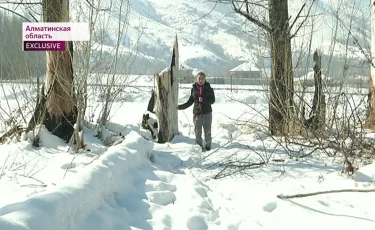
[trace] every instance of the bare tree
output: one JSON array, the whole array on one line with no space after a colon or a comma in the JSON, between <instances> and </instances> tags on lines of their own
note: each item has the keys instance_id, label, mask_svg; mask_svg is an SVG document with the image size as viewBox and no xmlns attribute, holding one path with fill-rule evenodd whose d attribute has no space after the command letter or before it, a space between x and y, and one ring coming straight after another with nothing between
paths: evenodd
<instances>
[{"instance_id":1,"label":"bare tree","mask_svg":"<svg viewBox=\"0 0 375 230\"><path fill-rule=\"evenodd\" d=\"M70 49L70 62L62 65L53 65L49 62L49 74L53 73L54 68L61 71L65 66L67 71L70 66L74 65L74 72L71 68L71 81L67 81L63 79L58 79L62 74L56 73L56 78L47 77L46 85L45 83L42 92L37 101L37 107L26 131L31 131L37 124L44 123L47 127L47 122L51 123L51 118L57 116L48 114L47 106L43 106L55 94L53 89L58 89L60 85L65 84L59 89L63 89L67 92L71 91L73 98L65 97L74 105L74 122L69 122L70 117L63 113L62 122L69 121L61 125L70 125L69 132L72 132L74 126L74 140L77 150L85 147L83 136L84 125L88 122L94 122L94 117L95 111L91 110L101 109L98 120L98 137L102 139L100 133L101 128L108 128L107 124L110 119L112 107L116 100L121 100L125 88L130 86L139 77L131 78L128 74L133 63L137 55L137 51L139 44L139 40L143 33L141 21L139 24L139 33L138 40L134 41L126 47L124 47L124 41L128 31L128 23L127 19L129 15L130 3L128 0L112 0L104 2L99 0L88 0L84 1L75 1L69 4L70 11L73 12L74 18L70 18L68 13L64 19L66 21L88 22L90 25L90 40L87 42L74 42L74 61L72 57L73 55L72 43L68 44ZM29 6L32 0L17 0L8 4L21 8L26 8L21 11L28 15L28 10L25 9L35 8L35 15L39 15L42 10L46 11L45 1ZM63 130L68 130L60 126L53 129L49 130L55 134L59 131L59 127ZM63 54L55 58L61 60L65 60ZM106 45L105 41L111 40L114 44ZM59 100L59 105L68 105ZM91 103L91 99L98 100L94 103ZM10 8L8 11L13 13L14 9ZM48 59L53 58L48 52ZM87 115L86 108L90 109ZM116 37L109 37L114 34ZM55 14L56 18L60 14ZM39 138L35 138L36 143ZM66 86L72 84L72 87ZM55 99L63 99L58 97Z\"/></svg>"},{"instance_id":2,"label":"bare tree","mask_svg":"<svg viewBox=\"0 0 375 230\"><path fill-rule=\"evenodd\" d=\"M75 57L74 61L75 71L75 81L78 93L77 98L78 115L77 122L81 125L76 127L76 131L81 143L83 143L82 136L83 124L92 125L96 127L95 132L97 137L105 143L109 145L113 143L112 139L105 135L108 132L102 132L106 129L110 129L109 122L114 113L114 107L121 106L121 102L125 100L127 87L132 87L132 84L141 76L134 76L128 75L137 55L139 40L143 34L143 26L140 21L139 30L135 41L129 42L128 46L124 46L125 41L130 37L128 19L130 11L130 2L127 0L112 0L103 2L99 0L88 0L86 1L77 1L71 6L75 16L74 20L86 22L90 23L90 41L86 42L75 42ZM110 132L114 135L118 135L116 133Z\"/></svg>"},{"instance_id":3,"label":"bare tree","mask_svg":"<svg viewBox=\"0 0 375 230\"><path fill-rule=\"evenodd\" d=\"M293 34L291 32L292 27L296 24L305 5L304 4L295 19L291 23L288 11L288 0L279 0L257 1L245 0L241 1L235 0L230 0L231 4L235 12L246 18L250 22L267 32L271 53L271 73L270 90L269 113L269 129L272 135L281 136L287 136L294 124L294 109L293 94L294 90L293 81L292 55L291 48L291 40L305 21L301 22ZM268 14L268 19L266 19L266 14Z\"/></svg>"},{"instance_id":4,"label":"bare tree","mask_svg":"<svg viewBox=\"0 0 375 230\"><path fill-rule=\"evenodd\" d=\"M108 127L108 123L111 117L111 112L115 102L123 100L124 92L126 88L131 86L140 76L129 76L130 69L137 55L139 40L143 34L143 30L139 31L135 42L129 47L124 47L124 41L128 35L129 26L127 22L130 12L130 2L127 0L110 0L108 6L100 6L101 1L98 1L96 8L105 9L100 12L101 19L96 26L96 31L94 38L93 48L97 50L95 55L98 59L93 61L93 71L90 77L95 86L95 90L99 90L100 109L99 116L97 120L98 132L97 136L101 138L101 131ZM105 50L105 43L109 40L113 41L110 50ZM115 35L112 38L109 33L108 26L116 30L111 32Z\"/></svg>"},{"instance_id":5,"label":"bare tree","mask_svg":"<svg viewBox=\"0 0 375 230\"><path fill-rule=\"evenodd\" d=\"M47 51L47 68L46 79L35 112L29 123L28 130L26 131L33 129L36 124L44 124L47 129L55 135L63 139L68 142L73 134L74 129L73 127L76 122L77 109L75 102L75 94L73 86L73 68L72 64L73 44L72 42L67 42L67 50L63 52L55 52ZM65 0L43 0L43 22L65 22L69 21L69 1ZM35 137L34 144L38 144L38 138Z\"/></svg>"},{"instance_id":6,"label":"bare tree","mask_svg":"<svg viewBox=\"0 0 375 230\"><path fill-rule=\"evenodd\" d=\"M301 130L301 136L289 136L282 139L268 135L267 128L261 121L265 121L267 117L262 110L246 102L242 102L250 108L249 114L255 113L263 119L244 119L240 125L247 127L261 127L251 131L251 139L260 131L259 140L272 139L271 143L275 143L275 147L268 148L270 142L266 143L266 148L262 149L257 146L238 144L248 148L244 150L239 148L238 152L215 162L209 168L221 170L213 178L220 178L237 174L255 176L250 172L264 165L272 166L273 162L281 163L292 158L303 161L306 157L326 155L343 163L342 173L352 174L361 163L368 162L366 158L374 152L373 141L364 137L363 120L363 110L364 106L362 95L356 95L345 81L349 75L356 71L350 72L350 68L358 69L355 63L358 56L358 52L361 48L358 42L360 33L356 33L358 29L355 18L359 21L358 1L341 0L339 4L335 3L331 9L324 9L331 12L323 14L318 10L314 17L309 13L309 20L312 20L308 28L305 26L299 30L302 39L295 39L294 42L305 43L305 51L301 45L300 53L306 52L305 57L298 57L295 69L299 69L300 74L307 74L311 65L308 62L315 60L314 72L316 77L314 83L309 80L300 84L303 88L301 93L298 88L294 92L295 101L299 101L304 105L308 106L310 114L312 125ZM330 49L326 48L328 44L321 44L316 35L316 30L322 22L329 25L332 30L332 41ZM332 84L323 77L323 70L331 77L335 74L340 82ZM314 41L314 49L321 51L316 55L312 55L312 41ZM316 128L324 130L324 136L319 132L309 132ZM264 157L268 151L273 153L271 158ZM325 98L327 102L328 114L324 107ZM297 120L299 126L303 126L302 120ZM261 21L261 14L257 14L257 20ZM311 97L315 86L315 97ZM260 13L257 11L252 11L252 7L249 12ZM240 152L244 157L238 157ZM361 28L364 32L367 28ZM294 47L294 53L298 48ZM336 124L333 128L331 123ZM264 8L266 12L269 8ZM296 70L294 74L299 74ZM329 95L328 100L325 95ZM278 154L279 150L283 154Z\"/></svg>"},{"instance_id":7,"label":"bare tree","mask_svg":"<svg viewBox=\"0 0 375 230\"><path fill-rule=\"evenodd\" d=\"M77 124L75 128L74 135L74 139L76 146L77 150L85 148L85 145L83 135L86 111L87 108L89 95L88 90L88 79L91 73L92 65L92 56L95 51L93 35L94 33L94 28L99 18L99 13L108 10L104 8L100 8L100 3L98 3L93 0L89 1L82 1L76 2L72 7L73 12L74 10L76 16L75 21L81 21L89 23L90 27L90 37L89 41L81 42L79 41L75 42L75 47L76 46L74 63L75 69L75 80L77 91L77 106L78 110L77 119Z\"/></svg>"},{"instance_id":8,"label":"bare tree","mask_svg":"<svg viewBox=\"0 0 375 230\"><path fill-rule=\"evenodd\" d=\"M1 103L0 108L1 113L0 118L0 129L6 133L0 139L4 142L6 139L11 138L12 134L18 135L22 128L26 126L28 122L30 112L34 111L35 101L34 103L35 93L35 76L39 76L45 72L46 61L44 53L36 52L23 52L19 47L22 41L22 33L18 33L22 28L22 23L25 19L7 11L0 10L0 33L2 33L2 38L0 42L0 93L5 101Z\"/></svg>"}]
</instances>

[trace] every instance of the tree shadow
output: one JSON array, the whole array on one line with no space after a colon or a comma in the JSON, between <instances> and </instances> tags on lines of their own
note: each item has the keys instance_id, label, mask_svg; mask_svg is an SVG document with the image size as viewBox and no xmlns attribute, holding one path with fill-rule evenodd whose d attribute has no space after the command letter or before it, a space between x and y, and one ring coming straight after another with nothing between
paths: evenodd
<instances>
[{"instance_id":1,"label":"tree shadow","mask_svg":"<svg viewBox=\"0 0 375 230\"><path fill-rule=\"evenodd\" d=\"M180 170L182 169L182 168L191 166L195 163L194 160L190 159L186 160L186 161L173 154L173 152L166 151L160 150L153 150L151 157L151 162L161 168L175 174L184 174L184 172Z\"/></svg>"},{"instance_id":2,"label":"tree shadow","mask_svg":"<svg viewBox=\"0 0 375 230\"><path fill-rule=\"evenodd\" d=\"M195 138L194 138L180 134L176 135L175 135L171 141L171 143L175 144L180 143L195 144Z\"/></svg>"},{"instance_id":3,"label":"tree shadow","mask_svg":"<svg viewBox=\"0 0 375 230\"><path fill-rule=\"evenodd\" d=\"M365 218L361 217L353 216L344 214L340 214L330 213L315 209L299 203L291 200L287 200L291 203L308 210L316 212L322 214L327 215L340 217L344 217L356 219L365 221L374 222L375 222L375 220Z\"/></svg>"}]
</instances>

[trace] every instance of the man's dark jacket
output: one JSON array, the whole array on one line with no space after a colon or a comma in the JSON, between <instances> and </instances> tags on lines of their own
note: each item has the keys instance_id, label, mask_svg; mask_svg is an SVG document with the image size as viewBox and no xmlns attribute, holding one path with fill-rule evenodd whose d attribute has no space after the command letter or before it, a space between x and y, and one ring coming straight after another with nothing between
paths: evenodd
<instances>
[{"instance_id":1,"label":"man's dark jacket","mask_svg":"<svg viewBox=\"0 0 375 230\"><path fill-rule=\"evenodd\" d=\"M191 94L187 102L181 105L179 105L179 109L183 110L189 107L194 103L193 112L194 116L195 115L207 114L213 111L211 106L215 101L215 97L214 90L213 90L208 82L205 82L203 86L203 101L199 103L199 99L197 83L192 84Z\"/></svg>"}]
</instances>

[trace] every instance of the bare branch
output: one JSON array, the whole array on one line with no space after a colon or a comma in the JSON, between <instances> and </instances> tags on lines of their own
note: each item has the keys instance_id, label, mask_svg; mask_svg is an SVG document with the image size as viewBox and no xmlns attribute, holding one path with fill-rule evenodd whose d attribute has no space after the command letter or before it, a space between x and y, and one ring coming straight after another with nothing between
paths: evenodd
<instances>
[{"instance_id":1,"label":"bare branch","mask_svg":"<svg viewBox=\"0 0 375 230\"><path fill-rule=\"evenodd\" d=\"M248 4L249 4L247 0L245 0L246 7L247 11L246 13L241 10L242 6L239 9L238 6L234 3L237 1L233 0L231 1L232 5L232 6L235 12L241 15L251 22L260 27L264 29L268 32L271 32L271 30L270 26L265 23L262 22L258 20L251 15L248 10Z\"/></svg>"},{"instance_id":2,"label":"bare branch","mask_svg":"<svg viewBox=\"0 0 375 230\"><path fill-rule=\"evenodd\" d=\"M0 9L3 9L12 13L24 19L28 22L31 22L29 19L22 15L12 10L5 7L0 6Z\"/></svg>"},{"instance_id":3,"label":"bare branch","mask_svg":"<svg viewBox=\"0 0 375 230\"><path fill-rule=\"evenodd\" d=\"M304 3L297 15L293 22L290 26L290 30L291 29L299 18L301 13L302 13L302 11L306 5L306 3Z\"/></svg>"},{"instance_id":4,"label":"bare branch","mask_svg":"<svg viewBox=\"0 0 375 230\"><path fill-rule=\"evenodd\" d=\"M34 15L30 12L27 13L36 21L34 22L38 22L38 21Z\"/></svg>"},{"instance_id":5,"label":"bare branch","mask_svg":"<svg viewBox=\"0 0 375 230\"><path fill-rule=\"evenodd\" d=\"M25 2L21 0L22 1L1 1L0 4L6 4L21 5L42 5L42 2Z\"/></svg>"},{"instance_id":6,"label":"bare branch","mask_svg":"<svg viewBox=\"0 0 375 230\"><path fill-rule=\"evenodd\" d=\"M343 189L341 190L336 190L322 191L318 192L301 194L291 195L277 195L277 198L282 199L299 198L311 196L325 194L332 193L336 193L353 192L360 192L362 193L375 192L375 189Z\"/></svg>"},{"instance_id":7,"label":"bare branch","mask_svg":"<svg viewBox=\"0 0 375 230\"><path fill-rule=\"evenodd\" d=\"M298 32L302 27L303 25L307 20L313 5L315 2L315 0L313 0L313 1L310 6L308 10L307 16L305 16L304 20L301 22L295 32L291 35L290 39L294 38ZM296 22L298 18L299 18L302 11L306 4L306 2L302 7L294 21L290 27L291 30L292 28Z\"/></svg>"},{"instance_id":8,"label":"bare branch","mask_svg":"<svg viewBox=\"0 0 375 230\"><path fill-rule=\"evenodd\" d=\"M110 1L110 6L107 8L99 8L95 6L94 5L93 3L88 0L85 0L86 2L89 6L90 7L98 11L111 11L112 7L112 1Z\"/></svg>"}]
</instances>

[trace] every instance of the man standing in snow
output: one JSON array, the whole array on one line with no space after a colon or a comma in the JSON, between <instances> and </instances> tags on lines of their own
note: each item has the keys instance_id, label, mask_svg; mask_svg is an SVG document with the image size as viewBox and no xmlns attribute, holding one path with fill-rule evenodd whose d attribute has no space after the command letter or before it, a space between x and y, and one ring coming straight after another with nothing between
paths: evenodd
<instances>
[{"instance_id":1,"label":"man standing in snow","mask_svg":"<svg viewBox=\"0 0 375 230\"><path fill-rule=\"evenodd\" d=\"M215 98L214 91L206 80L206 75L202 72L198 72L196 82L192 85L191 94L187 102L181 105L176 106L178 110L183 110L189 107L194 103L193 110L194 124L195 128L196 144L200 145L203 150L202 135L202 126L205 134L205 140L206 144L204 149L208 151L211 149L211 145L212 139L211 135L212 115L212 109L211 105L215 102Z\"/></svg>"}]
</instances>

